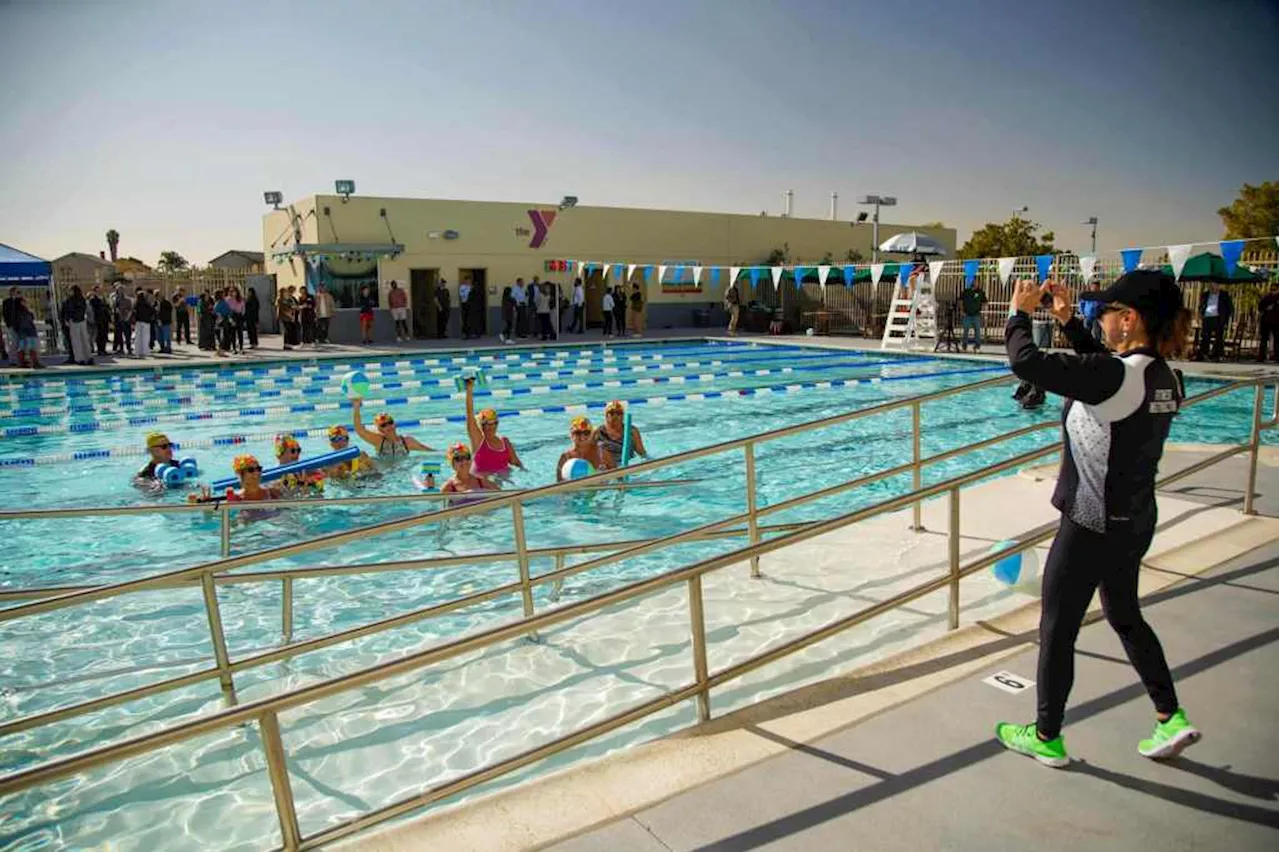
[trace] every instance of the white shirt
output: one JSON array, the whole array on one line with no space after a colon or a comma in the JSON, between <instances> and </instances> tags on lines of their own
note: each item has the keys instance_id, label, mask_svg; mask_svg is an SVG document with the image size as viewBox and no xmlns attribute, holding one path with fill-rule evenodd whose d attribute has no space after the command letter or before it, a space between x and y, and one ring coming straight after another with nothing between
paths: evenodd
<instances>
[{"instance_id":1,"label":"white shirt","mask_svg":"<svg viewBox=\"0 0 1280 852\"><path fill-rule=\"evenodd\" d=\"M464 303L468 301L473 286L469 283L464 283L459 286L459 300Z\"/></svg>"},{"instance_id":2,"label":"white shirt","mask_svg":"<svg viewBox=\"0 0 1280 852\"><path fill-rule=\"evenodd\" d=\"M1213 292L1209 294L1205 310L1205 317L1219 317L1219 293Z\"/></svg>"},{"instance_id":3,"label":"white shirt","mask_svg":"<svg viewBox=\"0 0 1280 852\"><path fill-rule=\"evenodd\" d=\"M572 303L575 307L583 305L585 300L584 289L582 286L575 285L572 297Z\"/></svg>"},{"instance_id":4,"label":"white shirt","mask_svg":"<svg viewBox=\"0 0 1280 852\"><path fill-rule=\"evenodd\" d=\"M610 292L606 291L602 300L602 309L606 312L612 312L614 309L614 298Z\"/></svg>"}]
</instances>

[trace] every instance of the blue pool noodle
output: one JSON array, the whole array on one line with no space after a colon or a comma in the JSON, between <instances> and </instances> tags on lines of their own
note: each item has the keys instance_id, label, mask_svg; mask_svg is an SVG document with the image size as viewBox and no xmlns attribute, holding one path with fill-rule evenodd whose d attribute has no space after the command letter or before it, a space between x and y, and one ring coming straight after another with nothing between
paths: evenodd
<instances>
[{"instance_id":1,"label":"blue pool noodle","mask_svg":"<svg viewBox=\"0 0 1280 852\"><path fill-rule=\"evenodd\" d=\"M339 462L348 461L359 457L361 450L355 446L343 450L329 453L303 460L287 465L264 469L261 476L264 483L279 479L290 474L305 472L330 466ZM215 481L211 486L211 490L217 492L240 485L238 476Z\"/></svg>"}]
</instances>

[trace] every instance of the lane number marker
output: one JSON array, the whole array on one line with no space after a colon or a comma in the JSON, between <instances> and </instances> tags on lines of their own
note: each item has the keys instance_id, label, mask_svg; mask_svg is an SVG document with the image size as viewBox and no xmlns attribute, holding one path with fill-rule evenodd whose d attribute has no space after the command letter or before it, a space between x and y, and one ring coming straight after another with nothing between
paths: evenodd
<instances>
[{"instance_id":1,"label":"lane number marker","mask_svg":"<svg viewBox=\"0 0 1280 852\"><path fill-rule=\"evenodd\" d=\"M988 677L984 678L982 682L1012 694L1019 694L1024 692L1035 685L1034 681L1007 671L1000 671Z\"/></svg>"}]
</instances>

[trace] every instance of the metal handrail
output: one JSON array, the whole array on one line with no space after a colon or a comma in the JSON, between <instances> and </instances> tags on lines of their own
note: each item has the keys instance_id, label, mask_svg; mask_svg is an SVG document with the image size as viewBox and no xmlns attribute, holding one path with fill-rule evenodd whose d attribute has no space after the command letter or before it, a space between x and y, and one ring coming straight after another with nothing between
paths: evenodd
<instances>
[{"instance_id":1,"label":"metal handrail","mask_svg":"<svg viewBox=\"0 0 1280 852\"><path fill-rule=\"evenodd\" d=\"M1056 530L1051 524L1020 537L1014 545L961 565L959 543L960 489L983 479L1059 452L1059 442L834 518L804 525L801 529L570 604L325 681L221 711L165 729L0 777L1 796L248 721L259 723L285 849L313 849L507 773L690 698L697 698L700 721L710 718L710 689L925 595L950 587L949 628L958 627L960 579L1051 537ZM683 583L689 583L694 682L518 755L304 837L298 823L278 719L280 712L408 672ZM707 669L700 579L706 574L946 493L949 498L948 573L713 674ZM1263 382L1256 380L1204 393L1186 401L1189 405L1253 384L1255 393L1250 442L1229 448L1158 481L1161 487L1242 452L1250 452L1250 484L1254 479L1260 432L1276 421L1262 421ZM1246 514L1253 495L1246 493Z\"/></svg>"}]
</instances>

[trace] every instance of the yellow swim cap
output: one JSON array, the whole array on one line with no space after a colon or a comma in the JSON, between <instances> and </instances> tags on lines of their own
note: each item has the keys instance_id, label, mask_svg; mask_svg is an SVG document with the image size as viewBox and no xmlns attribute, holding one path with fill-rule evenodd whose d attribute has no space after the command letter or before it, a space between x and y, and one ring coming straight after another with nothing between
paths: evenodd
<instances>
[{"instance_id":1,"label":"yellow swim cap","mask_svg":"<svg viewBox=\"0 0 1280 852\"><path fill-rule=\"evenodd\" d=\"M169 438L164 433L158 432L152 432L146 436L146 447L151 448L160 446L170 444Z\"/></svg>"}]
</instances>

